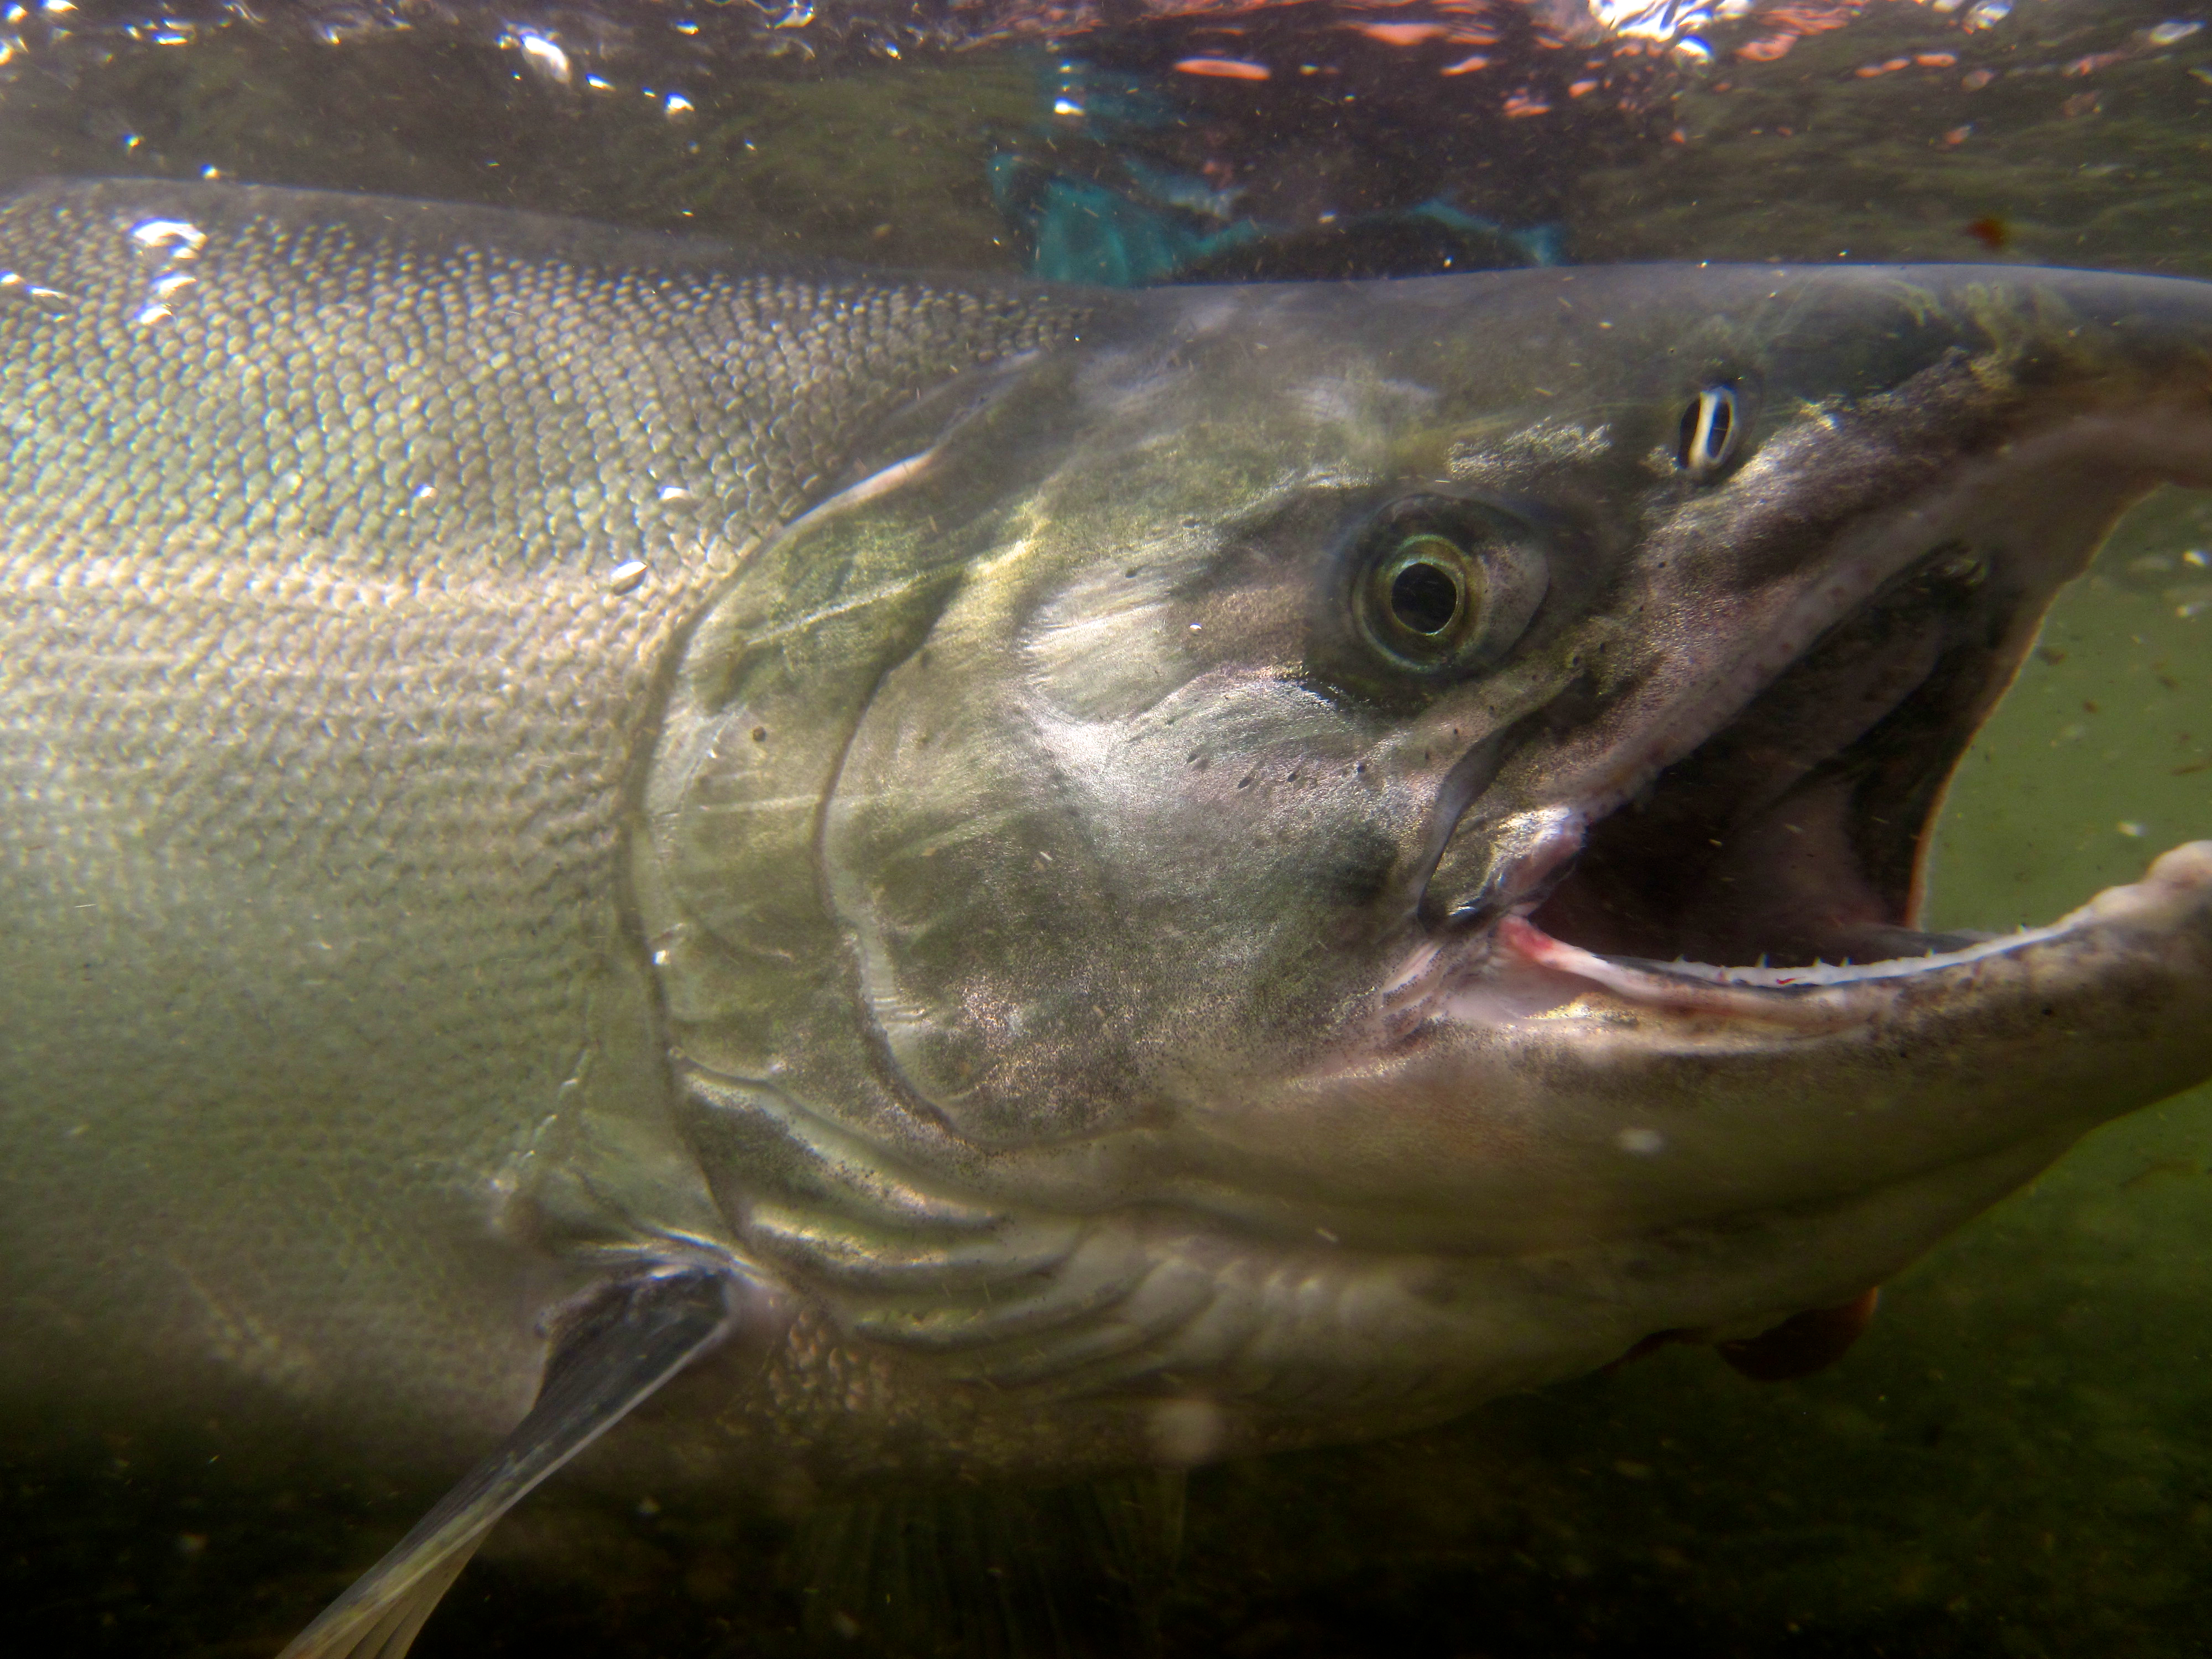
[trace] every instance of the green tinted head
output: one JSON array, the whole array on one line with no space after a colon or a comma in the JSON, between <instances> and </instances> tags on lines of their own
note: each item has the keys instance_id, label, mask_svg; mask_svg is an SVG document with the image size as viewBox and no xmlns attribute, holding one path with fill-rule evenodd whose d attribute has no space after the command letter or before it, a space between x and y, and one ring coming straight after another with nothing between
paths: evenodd
<instances>
[{"instance_id":1,"label":"green tinted head","mask_svg":"<svg viewBox=\"0 0 2212 1659\"><path fill-rule=\"evenodd\" d=\"M939 1231L968 1240L977 1289L908 1310L983 1375L1076 1365L1117 1298L1143 1308L1113 1387L1194 1375L1259 1421L1329 1414L1340 1385L1437 1402L1603 1361L1656 1329L1744 1330L1863 1291L2094 1122L2212 1072L2212 916L2197 854L2087 919L1990 945L1912 932L1917 847L1950 768L2031 640L2041 611L2127 502L2155 481L2212 482L2212 297L2186 283L1959 270L1669 270L1547 272L1351 289L1195 290L1135 301L1071 349L1002 374L897 459L765 550L701 629L684 663L650 789L641 878L714 1180L767 1256L829 1281L863 1325L908 1295L866 1266ZM1263 1288L1287 1273L1334 1313L1310 1329ZM1682 1231L1752 1218L1744 1250L1711 1254ZM2069 1009L2067 1041L2021 1025L2033 998ZM1039 1332L1018 1366L998 1349L1014 1310ZM1264 1380L1237 1370L1252 1342L1280 1357ZM1159 1289L1188 1269L1212 1315ZM986 1269L1005 1228L1046 1228Z\"/></svg>"}]
</instances>

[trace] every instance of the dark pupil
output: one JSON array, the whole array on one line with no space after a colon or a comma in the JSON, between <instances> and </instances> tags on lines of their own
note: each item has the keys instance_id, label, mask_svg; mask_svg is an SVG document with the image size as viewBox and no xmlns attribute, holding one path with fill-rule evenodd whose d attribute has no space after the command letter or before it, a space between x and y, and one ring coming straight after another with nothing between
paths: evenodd
<instances>
[{"instance_id":1,"label":"dark pupil","mask_svg":"<svg viewBox=\"0 0 2212 1659\"><path fill-rule=\"evenodd\" d=\"M1440 634L1453 620L1459 607L1459 591L1449 574L1435 563L1418 562L1407 564L1394 579L1390 589L1390 606L1396 619L1411 631L1424 635Z\"/></svg>"},{"instance_id":2,"label":"dark pupil","mask_svg":"<svg viewBox=\"0 0 2212 1659\"><path fill-rule=\"evenodd\" d=\"M1708 455L1718 455L1726 447L1732 422L1732 415L1727 399L1717 399L1711 418L1705 449Z\"/></svg>"},{"instance_id":3,"label":"dark pupil","mask_svg":"<svg viewBox=\"0 0 2212 1659\"><path fill-rule=\"evenodd\" d=\"M1684 466L1695 466L1720 454L1726 447L1734 420L1729 399L1723 397L1712 398L1709 425L1701 445L1698 441L1700 422L1705 413L1708 400L1703 397L1691 404L1685 411L1681 429L1681 457Z\"/></svg>"}]
</instances>

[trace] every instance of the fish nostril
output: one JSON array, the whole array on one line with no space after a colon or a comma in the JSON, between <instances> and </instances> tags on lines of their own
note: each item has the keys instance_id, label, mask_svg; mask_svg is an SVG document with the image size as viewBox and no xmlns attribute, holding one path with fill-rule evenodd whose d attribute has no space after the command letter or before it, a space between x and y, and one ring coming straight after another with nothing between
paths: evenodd
<instances>
[{"instance_id":1,"label":"fish nostril","mask_svg":"<svg viewBox=\"0 0 2212 1659\"><path fill-rule=\"evenodd\" d=\"M1989 582L1992 569L1990 555L1954 538L1934 545L1900 579L1900 587L1928 601L1953 604L1969 599Z\"/></svg>"},{"instance_id":2,"label":"fish nostril","mask_svg":"<svg viewBox=\"0 0 2212 1659\"><path fill-rule=\"evenodd\" d=\"M1681 468L1698 479L1709 477L1724 465L1735 450L1739 427L1736 395L1732 386L1719 385L1703 389L1683 411L1677 457Z\"/></svg>"},{"instance_id":3,"label":"fish nostril","mask_svg":"<svg viewBox=\"0 0 2212 1659\"><path fill-rule=\"evenodd\" d=\"M1986 556L1962 543L1952 543L1936 550L1939 556L1931 559L1930 574L1960 589L1971 590L1982 586L1990 576L1990 562Z\"/></svg>"}]
</instances>

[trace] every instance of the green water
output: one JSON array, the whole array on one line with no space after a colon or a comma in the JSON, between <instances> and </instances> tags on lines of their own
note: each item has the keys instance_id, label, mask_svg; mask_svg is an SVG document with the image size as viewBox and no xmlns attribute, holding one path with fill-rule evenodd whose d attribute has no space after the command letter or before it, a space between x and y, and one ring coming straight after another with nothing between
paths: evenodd
<instances>
[{"instance_id":1,"label":"green water","mask_svg":"<svg viewBox=\"0 0 2212 1659\"><path fill-rule=\"evenodd\" d=\"M1182 1569L1164 1612L1167 1650L1243 1659L1330 1655L2197 1655L2212 1644L2212 1097L2203 1090L2109 1128L1887 1287L1879 1318L1844 1364L1805 1382L1762 1387L1684 1347L1406 1439L1204 1470L1192 1479ZM686 86L696 113L678 123L641 96L594 100L516 79L511 53L420 33L331 51L240 27L170 49L130 46L85 58L68 81L17 81L0 102L0 174L163 171L479 199L709 231L776 249L898 263L1016 269L1021 252L982 187L985 152L1034 118L1036 60L1010 51L807 73L787 64ZM1963 38L1926 9L1892 4L1769 65L1723 64L1674 107L1680 131L1580 173L1564 195L1569 247L1581 258L2006 258L2212 275L2212 93L2211 44L2069 77L2063 65L2189 8L2026 2L2009 27ZM1963 765L1933 855L1932 924L1992 927L2053 917L2178 841L2212 833L2212 508L2172 495L2145 504L2059 608L2014 691ZM418 1495L352 1486L282 1493L223 1485L214 1432L191 1460L108 1447L64 1469L11 1470L0 1500L0 1587L62 1652L264 1654L413 1518ZM792 1650L799 1615L780 1522L738 1516L577 1516L547 1507L520 1516L465 1579L416 1652L715 1656ZM1856 69L1935 44L1955 65L1862 78ZM2049 64L1968 94L1966 74ZM2005 244L1992 252L1970 227L1994 220Z\"/></svg>"}]
</instances>

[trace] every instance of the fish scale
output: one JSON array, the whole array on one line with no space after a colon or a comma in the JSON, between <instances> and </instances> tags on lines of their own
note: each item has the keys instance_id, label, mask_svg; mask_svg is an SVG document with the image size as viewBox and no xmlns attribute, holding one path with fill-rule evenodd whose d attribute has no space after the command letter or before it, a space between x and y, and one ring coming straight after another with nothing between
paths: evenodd
<instances>
[{"instance_id":1,"label":"fish scale","mask_svg":"<svg viewBox=\"0 0 2212 1659\"><path fill-rule=\"evenodd\" d=\"M123 1396L151 1382L222 1400L236 1365L398 1431L409 1455L526 1401L538 1365L534 1337L485 1340L480 1314L525 1294L490 1245L527 1152L590 1105L651 1110L659 1066L634 1039L587 1068L595 1010L632 1009L604 967L619 929L614 852L641 694L672 635L755 538L794 509L884 404L1070 327L1071 305L930 284L726 273L663 240L545 229L497 213L176 186L125 184L32 191L0 209L0 260L68 302L0 299L0 400L10 433L0 488L0 797L8 802L5 895L13 969L0 1065L3 1249L21 1286L90 1251L122 1294L168 1312L138 1352L57 1342L31 1368ZM33 1194L64 1184L110 1221L89 1241L24 1223ZM272 1276L267 1251L305 1207L332 1222L298 1273ZM115 1102L159 1102L133 1164L112 1163ZM194 226L204 242L146 249L130 232L152 220ZM604 591L609 568L637 557L651 576L630 594ZM137 321L159 276L184 275L159 319ZM251 1353L213 1330L283 1332ZM675 478L702 507L672 512L658 498Z\"/></svg>"}]
</instances>

